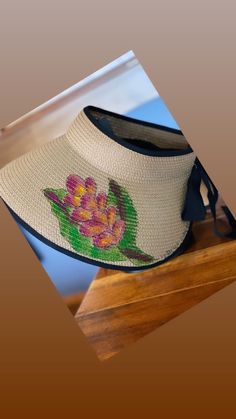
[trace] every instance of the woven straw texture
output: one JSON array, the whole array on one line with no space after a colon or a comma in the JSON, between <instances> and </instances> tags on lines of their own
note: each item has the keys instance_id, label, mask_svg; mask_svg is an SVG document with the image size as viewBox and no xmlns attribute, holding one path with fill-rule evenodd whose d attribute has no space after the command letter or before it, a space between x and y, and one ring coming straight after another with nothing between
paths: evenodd
<instances>
[{"instance_id":1,"label":"woven straw texture","mask_svg":"<svg viewBox=\"0 0 236 419\"><path fill-rule=\"evenodd\" d=\"M171 157L160 157L141 154L125 147L112 139L95 125L83 110L78 115L65 134L7 164L0 172L0 193L2 198L19 217L34 230L52 243L75 255L84 257L88 260L102 262L110 266L132 267L137 266L150 266L167 258L181 245L189 229L189 223L181 219L187 184L195 159L193 152ZM159 132L152 127L148 127L111 118L113 130L117 135L145 139L158 145L177 149L183 147L184 136ZM76 208L68 205L68 218L66 211L57 203L57 199L64 202L66 194L71 193L70 199L76 198L73 202L82 202L80 192L84 188L83 193L93 192L96 199L99 193L108 200L103 206L90 208L84 206L82 215L90 219L87 223L79 222L72 222L71 214ZM70 175L79 177L83 180L89 179L86 186L77 187L77 199L71 190L75 185L68 189L68 179ZM94 215L106 214L107 229L91 225L92 210ZM111 222L109 207L116 211ZM95 228L96 235L91 233L90 228ZM45 189L49 195L45 197ZM121 220L124 213L125 220Z\"/></svg>"}]
</instances>

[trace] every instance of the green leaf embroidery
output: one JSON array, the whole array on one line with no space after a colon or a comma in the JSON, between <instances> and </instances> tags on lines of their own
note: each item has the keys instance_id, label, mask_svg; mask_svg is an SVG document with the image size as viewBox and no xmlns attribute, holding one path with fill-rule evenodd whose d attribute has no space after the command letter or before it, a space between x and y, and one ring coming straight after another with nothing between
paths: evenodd
<instances>
[{"instance_id":1,"label":"green leaf embroidery","mask_svg":"<svg viewBox=\"0 0 236 419\"><path fill-rule=\"evenodd\" d=\"M144 252L136 246L137 225L138 225L137 213L135 209L131 198L125 188L121 187L117 182L111 179L109 182L108 203L110 205L115 205L119 210L120 216L125 222L126 226L123 238L121 240L118 245L118 247L122 253L136 265L142 265L146 263L150 263L154 261L154 258Z\"/></svg>"},{"instance_id":2,"label":"green leaf embroidery","mask_svg":"<svg viewBox=\"0 0 236 419\"><path fill-rule=\"evenodd\" d=\"M125 221L126 226L123 238L122 239L119 244L119 249L128 248L134 246L136 242L137 228L138 221L137 218L137 213L134 207L132 200L127 192L125 188L121 187L115 180L109 180L108 203L109 205L113 205L117 207L119 211L121 219Z\"/></svg>"}]
</instances>

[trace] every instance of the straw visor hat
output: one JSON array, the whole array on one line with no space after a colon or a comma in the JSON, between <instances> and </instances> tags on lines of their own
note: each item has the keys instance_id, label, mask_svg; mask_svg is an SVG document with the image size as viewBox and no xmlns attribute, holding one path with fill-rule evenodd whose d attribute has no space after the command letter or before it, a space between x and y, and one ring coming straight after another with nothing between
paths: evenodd
<instances>
[{"instance_id":1,"label":"straw visor hat","mask_svg":"<svg viewBox=\"0 0 236 419\"><path fill-rule=\"evenodd\" d=\"M186 194L188 180L195 162L195 155L180 131L141 121L88 105L77 116L64 135L58 137L9 163L0 170L0 193L11 212L22 225L39 238L51 246L75 258L101 266L127 270L139 270L160 264L182 252L189 243L191 223L182 219L181 215Z\"/></svg>"}]
</instances>

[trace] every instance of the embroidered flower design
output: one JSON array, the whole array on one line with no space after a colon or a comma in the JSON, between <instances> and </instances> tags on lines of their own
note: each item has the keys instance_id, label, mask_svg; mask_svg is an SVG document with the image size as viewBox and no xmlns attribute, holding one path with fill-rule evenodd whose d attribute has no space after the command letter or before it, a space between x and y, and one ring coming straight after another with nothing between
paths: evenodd
<instances>
[{"instance_id":1,"label":"embroidered flower design","mask_svg":"<svg viewBox=\"0 0 236 419\"><path fill-rule=\"evenodd\" d=\"M134 265L141 265L150 264L155 259L141 250L136 244L136 240L138 221L137 213L130 196L126 189L110 178L108 192L98 191L97 184L95 180L91 177L83 178L75 174L70 174L66 180L66 188L58 189L47 188L42 191L48 200L51 206L52 213L56 216L59 222L60 233L70 244L73 249L80 254L98 260L104 260L109 262L130 260Z\"/></svg>"},{"instance_id":2,"label":"embroidered flower design","mask_svg":"<svg viewBox=\"0 0 236 419\"><path fill-rule=\"evenodd\" d=\"M73 223L78 224L80 233L87 237L91 237L94 245L100 248L108 248L117 244L122 239L125 228L125 221L120 219L117 209L113 206L107 206L107 193L101 192L96 195L97 187L95 180L93 178L89 177L84 180L79 176L75 175L69 175L66 182L67 192L64 198L64 205L74 208L73 209L70 215L70 219Z\"/></svg>"}]
</instances>

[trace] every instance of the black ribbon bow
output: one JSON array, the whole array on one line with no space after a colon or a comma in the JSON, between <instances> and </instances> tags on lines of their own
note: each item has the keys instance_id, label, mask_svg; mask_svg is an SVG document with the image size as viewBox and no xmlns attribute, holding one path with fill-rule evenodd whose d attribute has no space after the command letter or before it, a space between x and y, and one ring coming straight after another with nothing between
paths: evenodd
<instances>
[{"instance_id":1,"label":"black ribbon bow","mask_svg":"<svg viewBox=\"0 0 236 419\"><path fill-rule=\"evenodd\" d=\"M216 211L216 205L219 197L218 191L213 183L202 165L198 159L196 159L190 176L188 182L187 187L187 191L185 199L184 208L182 214L182 219L186 221L199 221L205 219L206 213L206 208L204 204L200 189L201 184L202 180L207 189L207 195L210 209L214 219L214 230L216 235L222 237L228 237L226 238L236 239L236 220L231 212L227 206L221 206L225 214L231 229L229 232L225 233L220 232L217 226Z\"/></svg>"}]
</instances>

